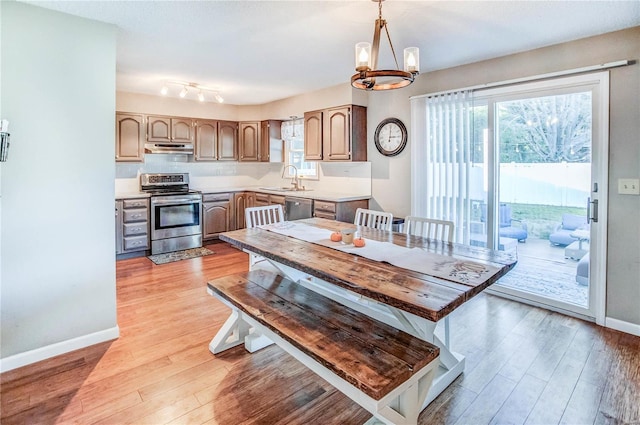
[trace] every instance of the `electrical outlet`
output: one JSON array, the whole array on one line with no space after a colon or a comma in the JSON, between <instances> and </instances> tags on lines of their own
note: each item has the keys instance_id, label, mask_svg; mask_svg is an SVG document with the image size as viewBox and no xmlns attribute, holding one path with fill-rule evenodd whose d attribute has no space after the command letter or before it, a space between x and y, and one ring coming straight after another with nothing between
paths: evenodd
<instances>
[{"instance_id":1,"label":"electrical outlet","mask_svg":"<svg viewBox=\"0 0 640 425\"><path fill-rule=\"evenodd\" d=\"M640 179L618 179L618 194L636 195L640 195Z\"/></svg>"}]
</instances>

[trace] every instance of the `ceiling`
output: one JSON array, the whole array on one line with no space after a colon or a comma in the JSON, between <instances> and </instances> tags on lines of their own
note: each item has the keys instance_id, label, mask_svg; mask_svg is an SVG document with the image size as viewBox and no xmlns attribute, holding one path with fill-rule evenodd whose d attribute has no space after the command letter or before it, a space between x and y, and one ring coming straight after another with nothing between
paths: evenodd
<instances>
[{"instance_id":1,"label":"ceiling","mask_svg":"<svg viewBox=\"0 0 640 425\"><path fill-rule=\"evenodd\" d=\"M227 104L243 105L259 104L346 82L354 72L354 44L360 41L371 41L378 5L370 0L340 1L24 1L30 4L117 25L117 90L158 95L164 80L183 80L218 89ZM387 20L390 34L401 65L403 47L420 47L420 66L423 73L640 25L640 1L414 1L388 0L383 3L383 17ZM385 38L381 40L380 68L395 69ZM170 96L177 97L180 87L170 85ZM186 96L195 100L195 92Z\"/></svg>"}]
</instances>

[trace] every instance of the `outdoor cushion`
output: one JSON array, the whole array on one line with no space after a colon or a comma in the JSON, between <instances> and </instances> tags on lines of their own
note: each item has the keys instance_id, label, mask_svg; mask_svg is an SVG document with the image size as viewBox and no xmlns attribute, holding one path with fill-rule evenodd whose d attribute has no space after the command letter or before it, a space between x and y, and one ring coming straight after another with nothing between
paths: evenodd
<instances>
[{"instance_id":1,"label":"outdoor cushion","mask_svg":"<svg viewBox=\"0 0 640 425\"><path fill-rule=\"evenodd\" d=\"M562 223L558 225L555 231L549 235L549 240L552 244L559 245L569 245L578 239L571 236L570 234L578 228L587 228L587 217L571 214L562 214Z\"/></svg>"},{"instance_id":2,"label":"outdoor cushion","mask_svg":"<svg viewBox=\"0 0 640 425\"><path fill-rule=\"evenodd\" d=\"M576 282L581 285L587 286L589 282L589 253L587 253L579 260L576 271Z\"/></svg>"}]
</instances>

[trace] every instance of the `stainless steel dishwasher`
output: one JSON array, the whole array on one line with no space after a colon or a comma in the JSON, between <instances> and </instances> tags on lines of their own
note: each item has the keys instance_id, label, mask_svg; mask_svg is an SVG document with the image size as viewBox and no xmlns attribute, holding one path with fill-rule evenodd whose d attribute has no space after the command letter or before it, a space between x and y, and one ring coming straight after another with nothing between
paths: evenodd
<instances>
[{"instance_id":1,"label":"stainless steel dishwasher","mask_svg":"<svg viewBox=\"0 0 640 425\"><path fill-rule=\"evenodd\" d=\"M307 218L311 218L313 215L313 200L305 198L291 197L287 196L285 199L285 220L289 221L302 219Z\"/></svg>"}]
</instances>

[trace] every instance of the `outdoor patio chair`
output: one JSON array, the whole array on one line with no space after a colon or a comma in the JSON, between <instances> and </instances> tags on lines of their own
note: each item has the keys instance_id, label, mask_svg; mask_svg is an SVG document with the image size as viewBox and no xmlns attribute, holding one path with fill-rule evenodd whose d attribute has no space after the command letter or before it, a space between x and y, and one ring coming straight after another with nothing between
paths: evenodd
<instances>
[{"instance_id":1,"label":"outdoor patio chair","mask_svg":"<svg viewBox=\"0 0 640 425\"><path fill-rule=\"evenodd\" d=\"M576 272L576 282L581 285L588 286L589 282L589 267L590 259L589 253L586 253L580 260L577 265Z\"/></svg>"},{"instance_id":2,"label":"outdoor patio chair","mask_svg":"<svg viewBox=\"0 0 640 425\"><path fill-rule=\"evenodd\" d=\"M578 240L578 238L572 237L571 233L578 229L588 229L587 217L573 214L563 214L561 223L557 225L556 229L549 236L550 243L554 245L566 246Z\"/></svg>"},{"instance_id":3,"label":"outdoor patio chair","mask_svg":"<svg viewBox=\"0 0 640 425\"><path fill-rule=\"evenodd\" d=\"M499 207L499 235L500 237L516 239L519 242L525 242L528 237L528 230L526 222L512 218L512 210L510 205L502 202ZM486 204L482 204L482 212L481 221L486 224L487 209Z\"/></svg>"}]
</instances>

